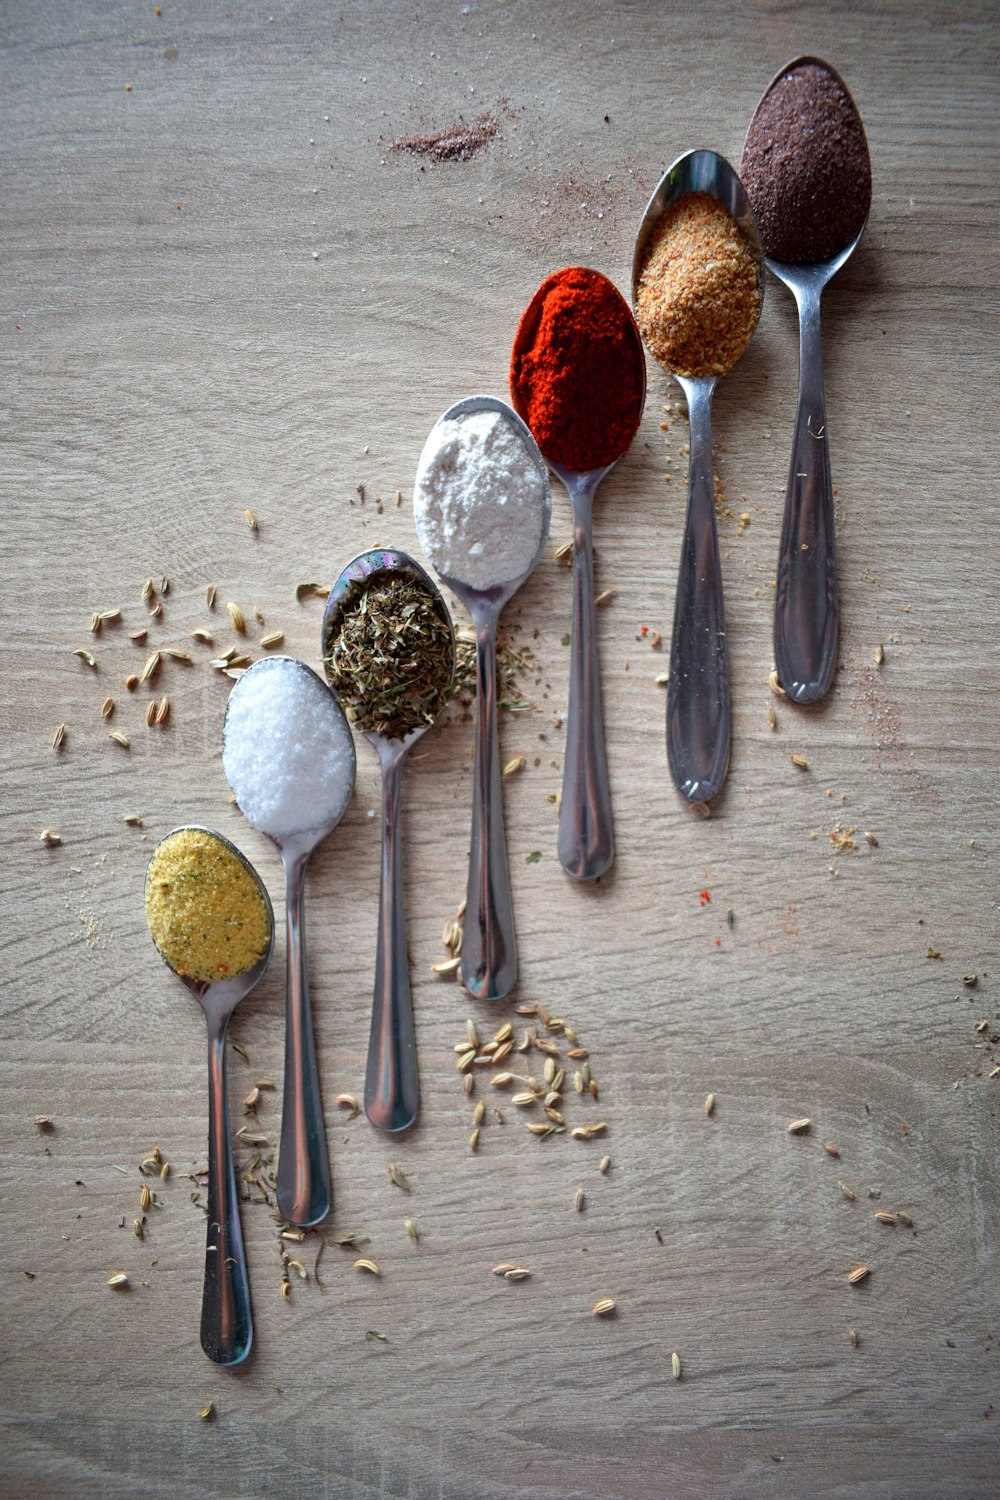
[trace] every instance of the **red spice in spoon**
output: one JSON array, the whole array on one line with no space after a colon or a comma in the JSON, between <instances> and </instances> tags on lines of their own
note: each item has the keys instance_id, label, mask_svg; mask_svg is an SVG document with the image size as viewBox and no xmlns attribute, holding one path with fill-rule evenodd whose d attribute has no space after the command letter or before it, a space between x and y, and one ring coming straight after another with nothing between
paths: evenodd
<instances>
[{"instance_id":1,"label":"red spice in spoon","mask_svg":"<svg viewBox=\"0 0 1000 1500\"><path fill-rule=\"evenodd\" d=\"M577 474L609 466L625 453L638 427L643 404L645 380L643 350L630 308L612 283L600 273L583 267L570 267L553 273L542 283L519 322L511 359L510 384L515 407L527 422L545 458Z\"/></svg>"}]
</instances>

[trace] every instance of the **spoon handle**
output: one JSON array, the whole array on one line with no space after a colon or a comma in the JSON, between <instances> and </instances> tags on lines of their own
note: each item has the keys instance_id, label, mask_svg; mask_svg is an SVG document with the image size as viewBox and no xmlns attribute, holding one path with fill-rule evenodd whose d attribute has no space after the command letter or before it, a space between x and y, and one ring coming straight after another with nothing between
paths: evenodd
<instances>
[{"instance_id":1,"label":"spoon handle","mask_svg":"<svg viewBox=\"0 0 1000 1500\"><path fill-rule=\"evenodd\" d=\"M236 1189L229 1118L226 1066L227 1017L220 1022L210 1019L208 1037L209 1097L209 1155L207 1239L201 1321L201 1343L206 1356L222 1366L240 1364L249 1354L252 1342L252 1319L248 1280Z\"/></svg>"},{"instance_id":2,"label":"spoon handle","mask_svg":"<svg viewBox=\"0 0 1000 1500\"><path fill-rule=\"evenodd\" d=\"M402 781L405 750L385 757L382 764L383 817L381 871L374 993L364 1095L365 1112L373 1125L384 1131L400 1131L415 1123L419 1106L419 1090L406 942L401 833Z\"/></svg>"},{"instance_id":3,"label":"spoon handle","mask_svg":"<svg viewBox=\"0 0 1000 1500\"><path fill-rule=\"evenodd\" d=\"M565 872L577 879L593 879L607 871L614 857L613 821L604 735L597 642L592 537L593 494L597 484L593 482L570 490L574 521L574 588L567 729L558 835L558 856Z\"/></svg>"},{"instance_id":4,"label":"spoon handle","mask_svg":"<svg viewBox=\"0 0 1000 1500\"><path fill-rule=\"evenodd\" d=\"M308 988L304 918L304 880L309 854L284 848L287 931L286 1032L283 1101L276 1195L280 1213L291 1223L307 1228L327 1217L331 1206L331 1186Z\"/></svg>"},{"instance_id":5,"label":"spoon handle","mask_svg":"<svg viewBox=\"0 0 1000 1500\"><path fill-rule=\"evenodd\" d=\"M727 771L730 742L730 698L722 576L716 524L712 456L711 405L715 379L682 381L689 407L690 451L688 502L675 604L667 702L667 752L672 779L683 796L691 802L708 802L720 791Z\"/></svg>"},{"instance_id":6,"label":"spoon handle","mask_svg":"<svg viewBox=\"0 0 1000 1500\"><path fill-rule=\"evenodd\" d=\"M510 993L516 980L517 960L505 843L496 712L496 645L497 615L492 611L475 621L477 634L477 709L473 809L465 923L461 959L462 983L471 994L482 1000L500 1000Z\"/></svg>"},{"instance_id":7,"label":"spoon handle","mask_svg":"<svg viewBox=\"0 0 1000 1500\"><path fill-rule=\"evenodd\" d=\"M779 681L790 698L803 705L819 701L830 688L837 657L839 614L835 547L835 524L826 423L820 321L821 286L807 285L794 289L799 311L800 333L799 383L794 441L787 487L778 565L774 629L775 660Z\"/></svg>"}]
</instances>

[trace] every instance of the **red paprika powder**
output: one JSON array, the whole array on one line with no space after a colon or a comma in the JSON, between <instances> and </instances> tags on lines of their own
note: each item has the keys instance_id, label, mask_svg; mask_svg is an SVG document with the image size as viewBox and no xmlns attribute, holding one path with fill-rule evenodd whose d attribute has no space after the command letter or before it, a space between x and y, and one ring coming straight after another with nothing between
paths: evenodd
<instances>
[{"instance_id":1,"label":"red paprika powder","mask_svg":"<svg viewBox=\"0 0 1000 1500\"><path fill-rule=\"evenodd\" d=\"M630 309L612 282L599 273L583 267L570 267L553 273L543 282L520 320L512 352L510 381L513 403L529 426L545 458L573 472L585 472L610 465L626 451L639 426L645 390L645 353Z\"/></svg>"}]
</instances>

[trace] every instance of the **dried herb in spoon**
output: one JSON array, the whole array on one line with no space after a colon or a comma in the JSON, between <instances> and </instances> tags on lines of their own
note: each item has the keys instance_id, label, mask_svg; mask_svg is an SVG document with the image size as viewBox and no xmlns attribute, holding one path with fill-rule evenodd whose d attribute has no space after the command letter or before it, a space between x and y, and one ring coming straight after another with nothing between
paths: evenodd
<instances>
[{"instance_id":1,"label":"dried herb in spoon","mask_svg":"<svg viewBox=\"0 0 1000 1500\"><path fill-rule=\"evenodd\" d=\"M390 739L402 739L416 727L432 723L446 703L451 691L454 655L450 628L440 615L435 596L416 577L397 571L376 572L352 585L339 614L336 631L324 662L329 682L338 695L348 719L363 731Z\"/></svg>"}]
</instances>

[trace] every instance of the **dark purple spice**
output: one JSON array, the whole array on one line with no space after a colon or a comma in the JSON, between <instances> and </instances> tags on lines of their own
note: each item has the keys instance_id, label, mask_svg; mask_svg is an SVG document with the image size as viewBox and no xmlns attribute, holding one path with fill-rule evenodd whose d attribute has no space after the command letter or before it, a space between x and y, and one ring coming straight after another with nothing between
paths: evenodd
<instances>
[{"instance_id":1,"label":"dark purple spice","mask_svg":"<svg viewBox=\"0 0 1000 1500\"><path fill-rule=\"evenodd\" d=\"M829 260L853 241L863 228L872 201L871 164L863 123L847 87L835 71L819 59L804 56L788 64L770 85L758 106L746 135L740 173L755 212L766 256L782 262L811 263Z\"/></svg>"}]
</instances>

